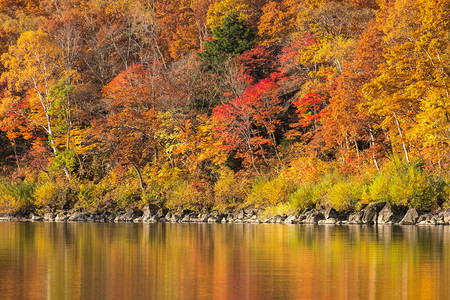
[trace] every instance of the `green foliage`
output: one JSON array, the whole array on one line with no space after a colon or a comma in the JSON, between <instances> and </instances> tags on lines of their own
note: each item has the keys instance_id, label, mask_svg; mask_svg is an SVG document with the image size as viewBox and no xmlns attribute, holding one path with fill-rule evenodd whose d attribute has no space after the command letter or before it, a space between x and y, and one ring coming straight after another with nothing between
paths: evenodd
<instances>
[{"instance_id":1,"label":"green foliage","mask_svg":"<svg viewBox=\"0 0 450 300\"><path fill-rule=\"evenodd\" d=\"M8 182L0 183L0 212L9 213L26 213L30 211L34 206L34 191L36 187L34 183L26 181L22 182L21 181L17 182L11 183Z\"/></svg>"},{"instance_id":2,"label":"green foliage","mask_svg":"<svg viewBox=\"0 0 450 300\"><path fill-rule=\"evenodd\" d=\"M328 191L326 196L327 202L331 204L337 211L348 211L354 209L361 200L364 194L366 187L365 183L356 180L352 178L348 178L348 180L338 182L331 187Z\"/></svg>"},{"instance_id":3,"label":"green foliage","mask_svg":"<svg viewBox=\"0 0 450 300\"><path fill-rule=\"evenodd\" d=\"M35 205L42 208L49 209L58 207L61 208L61 202L63 194L62 190L58 184L50 181L46 181L37 187L34 191Z\"/></svg>"},{"instance_id":4,"label":"green foliage","mask_svg":"<svg viewBox=\"0 0 450 300\"><path fill-rule=\"evenodd\" d=\"M423 167L419 162L414 162L409 164L395 158L393 161L386 165L380 173L374 179L368 190L368 200L373 202L380 201L387 201L394 204L411 206L417 209L424 210L430 210L437 207L442 203L446 186L443 181L428 174L424 171Z\"/></svg>"},{"instance_id":5,"label":"green foliage","mask_svg":"<svg viewBox=\"0 0 450 300\"><path fill-rule=\"evenodd\" d=\"M289 196L293 189L292 183L290 179L286 178L280 174L280 175L272 179L264 177L260 177L255 179L252 184L251 189L247 198L247 202L250 204L255 204L261 206L274 205L287 202L289 198Z\"/></svg>"},{"instance_id":6,"label":"green foliage","mask_svg":"<svg viewBox=\"0 0 450 300\"><path fill-rule=\"evenodd\" d=\"M241 203L245 200L247 193L248 187L247 180L241 178L237 178L233 171L230 169L225 167L219 170L219 180L215 183L214 188L214 196L216 205L227 205L232 204Z\"/></svg>"},{"instance_id":7,"label":"green foliage","mask_svg":"<svg viewBox=\"0 0 450 300\"><path fill-rule=\"evenodd\" d=\"M57 172L62 170L66 170L70 173L72 173L73 172L77 162L77 160L75 152L71 150L66 150L59 152L53 160L53 163L50 168L50 171L53 172L57 173Z\"/></svg>"},{"instance_id":8,"label":"green foliage","mask_svg":"<svg viewBox=\"0 0 450 300\"><path fill-rule=\"evenodd\" d=\"M225 16L224 21L221 27L213 29L213 39L205 42L203 52L198 53L198 57L212 67L215 68L223 62L229 57L245 52L247 50L251 49L254 44L255 33L246 26L243 20L241 20L236 12L231 12Z\"/></svg>"},{"instance_id":9,"label":"green foliage","mask_svg":"<svg viewBox=\"0 0 450 300\"><path fill-rule=\"evenodd\" d=\"M203 208L211 208L213 203L211 200L213 199L212 190L208 183L202 180L197 180L189 181L185 180L179 182L168 194L168 198L166 204L167 208L172 209L177 209L181 207L185 208L199 211Z\"/></svg>"},{"instance_id":10,"label":"green foliage","mask_svg":"<svg viewBox=\"0 0 450 300\"><path fill-rule=\"evenodd\" d=\"M450 164L448 118L449 114L449 1L427 0L395 1L258 1L236 0L198 1L81 1L83 5L73 5L67 1L34 1L0 1L0 131L0 170L5 179L0 182L0 210L14 213L38 209L117 210L151 203L172 208L185 207L195 209L212 208L223 210L251 204L266 210L267 215L286 213L328 204L343 212L373 201L387 201L424 210L450 206L449 169ZM388 159L401 153L408 163ZM194 49L202 49L196 60Z\"/></svg>"},{"instance_id":11,"label":"green foliage","mask_svg":"<svg viewBox=\"0 0 450 300\"><path fill-rule=\"evenodd\" d=\"M258 213L258 217L260 220L264 220L277 215L286 215L284 216L290 215L293 211L292 207L287 203L283 203L285 204L279 204L274 206L270 206L266 207Z\"/></svg>"},{"instance_id":12,"label":"green foliage","mask_svg":"<svg viewBox=\"0 0 450 300\"><path fill-rule=\"evenodd\" d=\"M340 174L332 170L322 174L322 176L313 181L306 181L301 183L289 197L290 204L293 210L300 212L306 209L312 208L321 204L325 204L327 201L327 194L340 179Z\"/></svg>"},{"instance_id":13,"label":"green foliage","mask_svg":"<svg viewBox=\"0 0 450 300\"><path fill-rule=\"evenodd\" d=\"M312 208L318 203L320 199L315 199L315 195L314 186L312 185L303 185L305 186L301 186L294 191L289 197L290 204L294 211L299 212L303 211L303 210Z\"/></svg>"},{"instance_id":14,"label":"green foliage","mask_svg":"<svg viewBox=\"0 0 450 300\"><path fill-rule=\"evenodd\" d=\"M141 197L142 192L137 184L131 183L126 183L119 186L113 191L111 193L112 200L115 207L119 210L137 206Z\"/></svg>"},{"instance_id":15,"label":"green foliage","mask_svg":"<svg viewBox=\"0 0 450 300\"><path fill-rule=\"evenodd\" d=\"M101 186L101 184L96 185L90 182L89 182L85 184L81 184L78 186L77 199L77 206L81 208L97 208L102 199L102 195L98 192Z\"/></svg>"}]
</instances>

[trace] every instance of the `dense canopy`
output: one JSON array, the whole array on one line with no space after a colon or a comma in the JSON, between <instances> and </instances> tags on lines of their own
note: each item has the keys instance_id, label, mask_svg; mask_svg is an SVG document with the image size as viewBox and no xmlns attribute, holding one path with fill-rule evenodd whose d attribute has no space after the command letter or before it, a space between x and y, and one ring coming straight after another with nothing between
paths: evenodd
<instances>
[{"instance_id":1,"label":"dense canopy","mask_svg":"<svg viewBox=\"0 0 450 300\"><path fill-rule=\"evenodd\" d=\"M182 0L178 1L160 0L0 0L0 177L0 212L23 212L32 209L54 210L71 208L97 210L137 207L150 203L171 208L184 207L199 210L205 208L226 209L248 204L288 212L330 203L338 210L350 210L370 202L383 200L427 210L450 206L449 170L450 162L450 0Z\"/></svg>"}]
</instances>

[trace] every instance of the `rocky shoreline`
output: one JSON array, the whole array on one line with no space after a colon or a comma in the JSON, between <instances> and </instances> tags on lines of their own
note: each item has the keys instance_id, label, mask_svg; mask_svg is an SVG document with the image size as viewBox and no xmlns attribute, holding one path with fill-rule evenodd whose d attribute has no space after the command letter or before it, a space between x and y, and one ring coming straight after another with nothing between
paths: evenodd
<instances>
[{"instance_id":1,"label":"rocky shoreline","mask_svg":"<svg viewBox=\"0 0 450 300\"><path fill-rule=\"evenodd\" d=\"M4 214L0 215L0 221L26 221L36 222L40 221L51 222L107 222L164 223L267 223L290 224L316 224L320 225L375 224L406 225L450 225L450 209L437 210L430 212L419 212L411 207L395 206L389 203L371 203L358 211L344 214L340 214L331 207L326 207L311 209L299 214L291 215L278 215L268 218L259 217L260 209L249 207L228 213L221 213L216 211L200 213L184 209L173 211L147 206L142 210L136 210L130 209L125 212L117 213L106 212L102 213L96 213L72 211L60 211L53 213L48 212L42 215L31 213L24 215L12 215Z\"/></svg>"}]
</instances>

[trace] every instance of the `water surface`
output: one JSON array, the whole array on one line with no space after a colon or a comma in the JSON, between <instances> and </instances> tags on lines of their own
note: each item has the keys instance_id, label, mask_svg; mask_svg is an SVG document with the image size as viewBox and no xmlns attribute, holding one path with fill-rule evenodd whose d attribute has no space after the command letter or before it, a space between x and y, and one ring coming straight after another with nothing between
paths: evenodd
<instances>
[{"instance_id":1,"label":"water surface","mask_svg":"<svg viewBox=\"0 0 450 300\"><path fill-rule=\"evenodd\" d=\"M0 223L0 299L7 299L190 299L414 299L450 299L450 227L350 226L335 226L219 224L122 224L66 223Z\"/></svg>"}]
</instances>

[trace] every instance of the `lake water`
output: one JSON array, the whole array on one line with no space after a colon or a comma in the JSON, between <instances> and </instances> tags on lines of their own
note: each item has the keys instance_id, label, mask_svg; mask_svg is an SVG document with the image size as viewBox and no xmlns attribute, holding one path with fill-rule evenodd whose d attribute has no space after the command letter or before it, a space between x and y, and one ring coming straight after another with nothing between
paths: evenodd
<instances>
[{"instance_id":1,"label":"lake water","mask_svg":"<svg viewBox=\"0 0 450 300\"><path fill-rule=\"evenodd\" d=\"M336 226L217 224L123 224L67 223L23 223L8 222L0 224L0 299L96 299L322 299L450 299L450 227L350 226Z\"/></svg>"}]
</instances>

